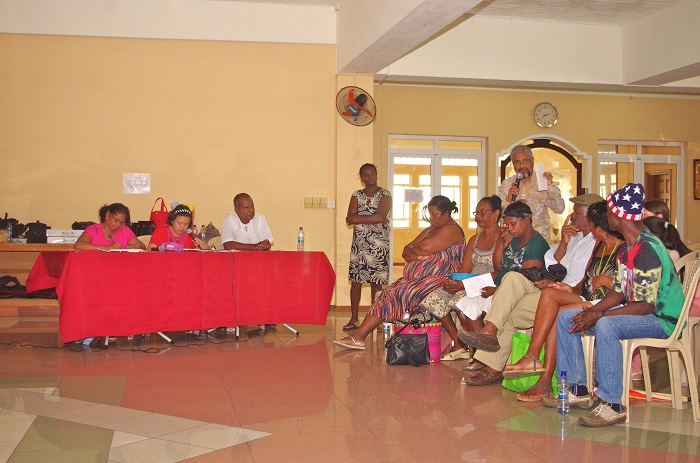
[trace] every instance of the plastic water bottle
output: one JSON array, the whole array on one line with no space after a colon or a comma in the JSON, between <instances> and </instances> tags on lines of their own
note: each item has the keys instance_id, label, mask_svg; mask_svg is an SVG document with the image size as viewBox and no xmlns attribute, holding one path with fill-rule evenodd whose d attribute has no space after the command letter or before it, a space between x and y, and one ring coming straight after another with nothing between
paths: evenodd
<instances>
[{"instance_id":1,"label":"plastic water bottle","mask_svg":"<svg viewBox=\"0 0 700 463\"><path fill-rule=\"evenodd\" d=\"M410 321L410 308L406 307L403 316L403 321L407 322Z\"/></svg>"},{"instance_id":2,"label":"plastic water bottle","mask_svg":"<svg viewBox=\"0 0 700 463\"><path fill-rule=\"evenodd\" d=\"M303 227L299 227L299 229L297 237L297 251L304 251L304 243L305 237Z\"/></svg>"},{"instance_id":3,"label":"plastic water bottle","mask_svg":"<svg viewBox=\"0 0 700 463\"><path fill-rule=\"evenodd\" d=\"M193 224L191 230L193 235L195 236L199 236L199 231L196 225Z\"/></svg>"},{"instance_id":4,"label":"plastic water bottle","mask_svg":"<svg viewBox=\"0 0 700 463\"><path fill-rule=\"evenodd\" d=\"M206 237L205 225L204 227L203 225L198 236L204 241L206 241L205 237Z\"/></svg>"},{"instance_id":5,"label":"plastic water bottle","mask_svg":"<svg viewBox=\"0 0 700 463\"><path fill-rule=\"evenodd\" d=\"M12 224L13 223L9 222L8 223L7 231L8 243L11 242L12 238Z\"/></svg>"},{"instance_id":6,"label":"plastic water bottle","mask_svg":"<svg viewBox=\"0 0 700 463\"><path fill-rule=\"evenodd\" d=\"M392 335L391 330L391 323L387 322L384 322L384 330L383 328L384 333L384 337L385 339L389 339L391 336Z\"/></svg>"},{"instance_id":7,"label":"plastic water bottle","mask_svg":"<svg viewBox=\"0 0 700 463\"><path fill-rule=\"evenodd\" d=\"M568 399L569 383L566 371L561 371L558 379L557 386L558 390L557 399L557 410L560 415L569 415L569 401Z\"/></svg>"}]
</instances>

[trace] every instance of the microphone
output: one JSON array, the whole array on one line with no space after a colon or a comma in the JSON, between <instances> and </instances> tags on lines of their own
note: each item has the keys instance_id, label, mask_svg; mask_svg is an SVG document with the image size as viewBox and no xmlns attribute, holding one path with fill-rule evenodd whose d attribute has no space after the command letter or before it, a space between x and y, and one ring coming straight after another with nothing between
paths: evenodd
<instances>
[{"instance_id":1,"label":"microphone","mask_svg":"<svg viewBox=\"0 0 700 463\"><path fill-rule=\"evenodd\" d=\"M196 243L195 239L196 237L193 232L192 229L188 228L186 231L186 233L190 236L197 247L199 247Z\"/></svg>"},{"instance_id":2,"label":"microphone","mask_svg":"<svg viewBox=\"0 0 700 463\"><path fill-rule=\"evenodd\" d=\"M517 172L515 184L516 189L517 188L519 188L520 183L523 176L521 172ZM511 197L511 202L515 202L516 200L516 194L513 194Z\"/></svg>"}]
</instances>

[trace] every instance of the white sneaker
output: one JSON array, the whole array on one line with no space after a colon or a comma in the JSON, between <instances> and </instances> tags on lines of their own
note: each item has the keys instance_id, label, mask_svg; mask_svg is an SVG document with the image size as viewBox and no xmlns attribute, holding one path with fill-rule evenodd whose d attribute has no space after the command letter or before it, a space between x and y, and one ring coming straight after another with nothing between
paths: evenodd
<instances>
[{"instance_id":1,"label":"white sneaker","mask_svg":"<svg viewBox=\"0 0 700 463\"><path fill-rule=\"evenodd\" d=\"M579 418L579 424L590 427L600 427L612 425L617 423L621 423L626 421L627 410L623 407L623 411L617 412L606 402L601 402L598 406L588 414Z\"/></svg>"}]
</instances>

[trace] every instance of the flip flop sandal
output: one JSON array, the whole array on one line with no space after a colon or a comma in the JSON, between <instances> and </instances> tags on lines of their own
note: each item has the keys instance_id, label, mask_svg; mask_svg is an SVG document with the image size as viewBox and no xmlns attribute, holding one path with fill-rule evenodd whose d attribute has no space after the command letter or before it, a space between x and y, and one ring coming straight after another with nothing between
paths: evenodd
<instances>
[{"instance_id":1,"label":"flip flop sandal","mask_svg":"<svg viewBox=\"0 0 700 463\"><path fill-rule=\"evenodd\" d=\"M351 343L344 342L341 340L335 340L332 342L338 346L348 349L359 350L365 350L365 346L364 342L359 342L355 341L353 337L349 336Z\"/></svg>"},{"instance_id":2,"label":"flip flop sandal","mask_svg":"<svg viewBox=\"0 0 700 463\"><path fill-rule=\"evenodd\" d=\"M526 391L522 393L516 394L516 398L518 401L529 402L541 402L542 397L526 397L522 396ZM538 387L544 390L547 394L543 397L548 397L552 392L552 388L538 383L534 383L533 387Z\"/></svg>"},{"instance_id":3,"label":"flip flop sandal","mask_svg":"<svg viewBox=\"0 0 700 463\"><path fill-rule=\"evenodd\" d=\"M537 375L541 375L545 373L545 367L536 368L537 360L539 360L527 354L523 357L525 357L533 361L533 366L532 370L528 369L510 370L504 370L502 375L506 378L518 378L528 376Z\"/></svg>"},{"instance_id":4,"label":"flip flop sandal","mask_svg":"<svg viewBox=\"0 0 700 463\"><path fill-rule=\"evenodd\" d=\"M501 373L491 376L486 370L482 369L472 376L463 378L463 382L466 384L472 386L482 386L495 384L499 384L503 381L503 377Z\"/></svg>"},{"instance_id":5,"label":"flip flop sandal","mask_svg":"<svg viewBox=\"0 0 700 463\"><path fill-rule=\"evenodd\" d=\"M352 323L349 323L342 327L343 331L347 331L356 330L358 329L358 326L356 324Z\"/></svg>"}]
</instances>

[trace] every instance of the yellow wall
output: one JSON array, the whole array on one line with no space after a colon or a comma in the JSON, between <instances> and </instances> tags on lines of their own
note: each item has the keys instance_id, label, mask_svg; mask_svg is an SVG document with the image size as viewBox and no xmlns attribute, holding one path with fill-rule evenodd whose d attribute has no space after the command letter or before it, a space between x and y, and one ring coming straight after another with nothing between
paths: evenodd
<instances>
[{"instance_id":1,"label":"yellow wall","mask_svg":"<svg viewBox=\"0 0 700 463\"><path fill-rule=\"evenodd\" d=\"M599 139L687 142L685 157L685 171L680 178L684 182L685 218L685 230L681 230L684 240L700 241L700 209L693 199L692 174L693 159L700 158L700 131L698 127L700 100L692 99L543 92L486 90L412 85L375 85L375 98L380 109L374 137L375 160L382 163L383 182L387 184L388 135L393 134L419 134L457 136L482 136L487 138L487 194L496 193L496 176L497 154L519 140L538 134L548 134L565 139L592 157L594 167L597 160L597 147ZM558 108L559 122L551 129L541 129L532 121L532 110L541 101L549 101ZM596 189L597 183L594 177L592 187Z\"/></svg>"},{"instance_id":2,"label":"yellow wall","mask_svg":"<svg viewBox=\"0 0 700 463\"><path fill-rule=\"evenodd\" d=\"M232 208L231 199L240 190L252 194L259 212L265 213L275 235L276 249L294 249L297 226L306 227L307 249L325 251L337 271L337 305L348 306L347 262L352 231L343 224L351 192L361 187L356 171L364 161L377 164L382 186L387 186L387 135L394 134L481 136L488 138L487 194L495 192L495 155L516 141L543 132L564 138L595 158L598 139L687 141L684 185L691 185L692 160L700 157L700 133L697 128L700 100L410 86L373 85L371 76L336 76L334 46L97 38L0 34L0 160L3 175L0 184L0 209L23 222L39 219L55 228L67 228L75 220L95 220L99 205L120 200L131 207L133 220L146 219L156 197L196 204L197 223L213 221L217 226ZM334 111L335 92L348 84L373 90L379 113L375 125L358 129L342 121ZM126 172L152 173L152 195L122 195L122 174ZM553 129L538 129L531 120L532 109L540 101L550 101L559 108L560 121ZM685 238L700 242L700 216L690 188L685 188ZM336 199L337 209L303 209L304 195ZM368 302L369 290L364 291L362 305Z\"/></svg>"},{"instance_id":3,"label":"yellow wall","mask_svg":"<svg viewBox=\"0 0 700 463\"><path fill-rule=\"evenodd\" d=\"M0 184L0 211L25 222L38 219L55 228L68 228L75 220L95 220L100 204L121 201L130 207L133 220L146 220L156 196L196 205L196 223L212 221L218 228L231 207L233 195L244 190L253 196L258 212L265 214L275 236L275 249L294 249L298 226L305 226L307 249L324 251L332 259L334 247L334 210L303 209L303 196L335 197L335 47L327 45L309 45L121 39L0 34L0 155L3 175ZM148 195L122 195L122 174L126 172L151 173L152 193Z\"/></svg>"}]
</instances>

